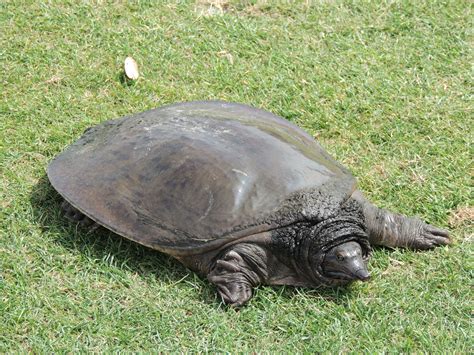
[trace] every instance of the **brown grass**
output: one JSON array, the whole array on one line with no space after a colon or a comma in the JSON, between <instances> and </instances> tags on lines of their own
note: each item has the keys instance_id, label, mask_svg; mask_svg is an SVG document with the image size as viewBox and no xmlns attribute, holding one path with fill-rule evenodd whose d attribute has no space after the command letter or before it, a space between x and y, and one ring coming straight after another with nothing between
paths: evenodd
<instances>
[{"instance_id":1,"label":"brown grass","mask_svg":"<svg viewBox=\"0 0 474 355\"><path fill-rule=\"evenodd\" d=\"M472 206L463 206L458 208L452 212L449 218L449 225L452 227L457 227L462 225L466 223L467 224L472 224L474 220L474 207Z\"/></svg>"}]
</instances>

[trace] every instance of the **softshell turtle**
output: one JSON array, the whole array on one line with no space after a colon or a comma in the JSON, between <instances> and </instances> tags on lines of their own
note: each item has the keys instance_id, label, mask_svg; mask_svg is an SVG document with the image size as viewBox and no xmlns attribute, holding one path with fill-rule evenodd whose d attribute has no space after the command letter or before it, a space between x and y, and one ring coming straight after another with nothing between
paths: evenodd
<instances>
[{"instance_id":1,"label":"softshell turtle","mask_svg":"<svg viewBox=\"0 0 474 355\"><path fill-rule=\"evenodd\" d=\"M234 306L241 306L251 298L253 288L260 284L305 286L330 285L343 285L355 280L366 280L370 277L365 264L372 245L426 249L450 243L448 233L421 221L378 208L368 201L357 188L355 179L348 170L333 159L312 137L296 126L269 112L241 104L211 101L180 103L105 122L87 130L81 138L53 160L48 167L48 176L55 189L64 197L67 216L84 224L94 222L138 243L171 255L189 268L207 277L217 288L224 301Z\"/></svg>"}]
</instances>

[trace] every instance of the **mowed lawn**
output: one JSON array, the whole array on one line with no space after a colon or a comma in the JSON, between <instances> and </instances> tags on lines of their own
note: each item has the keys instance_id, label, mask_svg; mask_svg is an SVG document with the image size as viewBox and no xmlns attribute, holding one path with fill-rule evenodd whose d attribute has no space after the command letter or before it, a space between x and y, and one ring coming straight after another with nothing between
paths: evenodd
<instances>
[{"instance_id":1,"label":"mowed lawn","mask_svg":"<svg viewBox=\"0 0 474 355\"><path fill-rule=\"evenodd\" d=\"M0 133L1 137L0 352L133 351L379 352L384 351L473 352L472 301L473 234L472 169L472 48L472 2L458 1L310 1L294 3L250 1L232 2L140 2L66 1L2 1L0 5ZM245 103L271 111L306 129L358 177L361 189L378 205L421 218L451 231L454 245L427 252L375 249L368 267L373 276L369 283L356 283L347 288L315 290L289 287L260 287L248 306L238 311L222 305L214 287L167 256L128 241L104 230L87 232L68 222L60 213L60 198L48 183L45 172L48 162L94 123L179 101L218 99ZM138 61L141 77L133 84L122 79L122 63L129 54Z\"/></svg>"}]
</instances>

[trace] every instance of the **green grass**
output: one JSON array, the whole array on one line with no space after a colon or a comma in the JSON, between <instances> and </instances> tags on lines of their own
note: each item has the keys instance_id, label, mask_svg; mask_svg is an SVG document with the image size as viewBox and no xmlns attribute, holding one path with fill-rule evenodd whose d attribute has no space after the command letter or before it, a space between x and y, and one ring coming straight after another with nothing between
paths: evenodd
<instances>
[{"instance_id":1,"label":"green grass","mask_svg":"<svg viewBox=\"0 0 474 355\"><path fill-rule=\"evenodd\" d=\"M466 0L445 1L318 1L300 4L251 2L225 3L221 12L201 1L166 5L156 2L74 2L1 2L0 7L0 132L1 136L0 333L0 352L151 350L334 352L387 351L472 352L472 232L473 205L471 197L472 88L471 55L472 4ZM105 120L178 101L220 99L260 106L293 121L315 136L331 154L353 171L367 195L380 206L419 217L451 230L455 245L424 253L401 250L375 249L369 268L374 278L368 283L357 283L346 289L316 290L287 287L260 287L249 305L238 312L222 305L212 286L168 257L103 231L88 233L68 223L59 213L60 199L48 183L45 172L48 162L88 127ZM121 81L121 66L126 55L132 55L140 65L141 79L130 85Z\"/></svg>"}]
</instances>

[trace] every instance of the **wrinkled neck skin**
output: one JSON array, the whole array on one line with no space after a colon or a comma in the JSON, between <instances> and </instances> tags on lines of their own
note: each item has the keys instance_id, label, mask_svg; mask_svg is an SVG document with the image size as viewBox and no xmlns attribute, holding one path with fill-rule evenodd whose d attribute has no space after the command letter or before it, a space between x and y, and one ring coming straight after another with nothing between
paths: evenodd
<instances>
[{"instance_id":1,"label":"wrinkled neck skin","mask_svg":"<svg viewBox=\"0 0 474 355\"><path fill-rule=\"evenodd\" d=\"M369 256L370 248L365 227L364 218L359 204L353 200L349 200L341 209L339 214L318 223L302 222L283 228L272 233L272 254L278 257L280 261L294 270L300 284L311 286L335 286L344 285L352 281L328 277L323 270L324 259L328 252L335 246L352 241L358 243L361 247L364 260Z\"/></svg>"},{"instance_id":2,"label":"wrinkled neck skin","mask_svg":"<svg viewBox=\"0 0 474 355\"><path fill-rule=\"evenodd\" d=\"M320 286L337 286L346 284L352 281L326 276L323 267L325 257L332 248L347 242L354 241L360 245L364 259L369 255L370 250L361 207L355 200L349 199L341 208L338 214L322 221L304 221L266 232L246 237L205 254L177 257L184 265L201 274L207 275L215 269L217 260L224 256L232 250L241 256L248 269L244 272L249 279L255 278L253 284L286 285L311 287Z\"/></svg>"}]
</instances>

